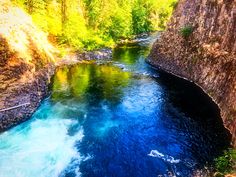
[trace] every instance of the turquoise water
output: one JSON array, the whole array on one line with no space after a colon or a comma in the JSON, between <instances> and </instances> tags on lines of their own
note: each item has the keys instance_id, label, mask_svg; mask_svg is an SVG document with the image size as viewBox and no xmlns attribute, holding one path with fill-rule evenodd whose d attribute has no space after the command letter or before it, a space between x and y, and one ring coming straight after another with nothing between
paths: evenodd
<instances>
[{"instance_id":1,"label":"turquoise water","mask_svg":"<svg viewBox=\"0 0 236 177\"><path fill-rule=\"evenodd\" d=\"M50 95L41 105L29 121L0 134L0 177L72 177L76 176L91 177L147 177L170 174L177 176L192 176L195 170L201 168L229 145L228 134L222 124L217 107L200 89L188 82L154 69L144 62L149 50L150 39L134 45L120 46L114 49L112 61L60 67L54 77Z\"/></svg>"}]
</instances>

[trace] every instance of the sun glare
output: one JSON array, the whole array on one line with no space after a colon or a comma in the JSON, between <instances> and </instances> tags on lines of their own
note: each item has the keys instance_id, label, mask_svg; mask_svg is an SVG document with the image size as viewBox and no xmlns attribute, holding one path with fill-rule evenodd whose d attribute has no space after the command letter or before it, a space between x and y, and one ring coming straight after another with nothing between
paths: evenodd
<instances>
[{"instance_id":1,"label":"sun glare","mask_svg":"<svg viewBox=\"0 0 236 177\"><path fill-rule=\"evenodd\" d=\"M37 51L37 54L42 57L41 59L52 61L55 61L53 54L57 50L48 42L46 33L45 33L40 30L33 24L32 19L28 14L21 9L12 5L8 0L0 2L0 35L7 40L10 49L15 53L21 58L27 62L31 62L35 58L34 51Z\"/></svg>"}]
</instances>

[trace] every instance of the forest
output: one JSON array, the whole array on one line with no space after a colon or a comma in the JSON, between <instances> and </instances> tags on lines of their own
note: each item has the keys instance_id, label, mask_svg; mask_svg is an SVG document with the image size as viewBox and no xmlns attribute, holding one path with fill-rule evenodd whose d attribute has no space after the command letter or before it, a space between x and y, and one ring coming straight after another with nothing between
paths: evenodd
<instances>
[{"instance_id":1,"label":"forest","mask_svg":"<svg viewBox=\"0 0 236 177\"><path fill-rule=\"evenodd\" d=\"M177 0L69 0L11 0L14 4L22 8L31 15L35 24L48 34L49 39L53 42L57 43L61 47L68 46L77 50L83 50L81 49L91 50L103 47L111 47L120 39L126 39L138 34L148 32L165 29L166 24L172 13L173 8L177 5Z\"/></svg>"}]
</instances>

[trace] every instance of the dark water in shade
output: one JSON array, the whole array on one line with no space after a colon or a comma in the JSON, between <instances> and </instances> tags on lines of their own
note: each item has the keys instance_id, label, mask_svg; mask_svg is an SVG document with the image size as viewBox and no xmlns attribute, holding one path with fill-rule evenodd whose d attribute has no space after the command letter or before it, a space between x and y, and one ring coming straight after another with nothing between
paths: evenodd
<instances>
[{"instance_id":1,"label":"dark water in shade","mask_svg":"<svg viewBox=\"0 0 236 177\"><path fill-rule=\"evenodd\" d=\"M78 176L87 177L156 177L170 172L174 175L183 177L192 176L194 170L201 168L229 145L228 132L224 129L217 106L197 87L191 83L160 71L155 70L145 63L145 58L148 54L150 40L135 45L121 46L114 49L113 60L109 62L102 62L61 67L55 75L51 96L45 100L30 121L24 123L0 135L0 177L7 177L49 177L53 176L70 177Z\"/></svg>"}]
</instances>

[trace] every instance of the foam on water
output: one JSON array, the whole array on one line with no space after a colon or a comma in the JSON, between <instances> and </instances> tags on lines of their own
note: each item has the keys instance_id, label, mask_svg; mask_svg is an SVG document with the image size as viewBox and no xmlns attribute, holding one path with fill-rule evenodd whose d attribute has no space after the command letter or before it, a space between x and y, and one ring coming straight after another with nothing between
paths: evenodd
<instances>
[{"instance_id":1,"label":"foam on water","mask_svg":"<svg viewBox=\"0 0 236 177\"><path fill-rule=\"evenodd\" d=\"M148 156L160 158L161 159L172 164L176 164L180 162L180 159L174 159L174 157L167 155L165 155L156 150L151 150L151 151L148 155Z\"/></svg>"},{"instance_id":2,"label":"foam on water","mask_svg":"<svg viewBox=\"0 0 236 177\"><path fill-rule=\"evenodd\" d=\"M63 111L63 106L50 107L46 109L45 104L48 106L48 104L44 103L34 116L32 120L29 122L24 123L0 135L0 155L1 159L0 164L0 177L31 177L35 176L40 177L55 177L60 175L60 174L67 166L75 155L78 161L80 156L77 151L75 147L75 143L82 140L83 136L83 130L82 126L73 136L68 135L68 128L77 122L69 119L62 119L58 117L55 111L59 109ZM37 118L43 116L39 119Z\"/></svg>"}]
</instances>

